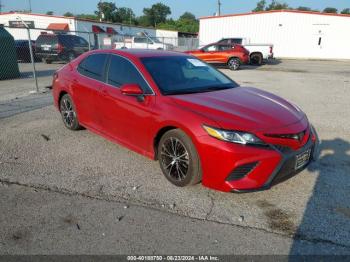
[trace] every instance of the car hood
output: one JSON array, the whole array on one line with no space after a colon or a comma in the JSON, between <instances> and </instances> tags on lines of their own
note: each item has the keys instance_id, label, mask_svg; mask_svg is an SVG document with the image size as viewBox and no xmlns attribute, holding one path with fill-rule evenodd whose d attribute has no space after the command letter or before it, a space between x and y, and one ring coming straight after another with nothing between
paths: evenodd
<instances>
[{"instance_id":1,"label":"car hood","mask_svg":"<svg viewBox=\"0 0 350 262\"><path fill-rule=\"evenodd\" d=\"M275 95L255 88L244 87L235 88L211 92L191 94L177 95L170 97L177 105L209 118L217 123L223 129L248 131L255 132L267 131L286 126L291 125L300 121L306 116L300 109L283 99Z\"/></svg>"}]
</instances>

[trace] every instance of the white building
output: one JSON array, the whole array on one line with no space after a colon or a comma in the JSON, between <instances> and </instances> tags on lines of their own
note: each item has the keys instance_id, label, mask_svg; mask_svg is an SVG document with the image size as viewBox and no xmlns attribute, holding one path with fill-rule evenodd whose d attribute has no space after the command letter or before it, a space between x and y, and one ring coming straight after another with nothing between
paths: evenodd
<instances>
[{"instance_id":1,"label":"white building","mask_svg":"<svg viewBox=\"0 0 350 262\"><path fill-rule=\"evenodd\" d=\"M7 27L17 27L15 28L6 28L14 37L16 40L27 39L27 32L23 27L22 19L31 29L31 39L34 40L43 32L49 32L58 30L65 31L73 31L72 34L79 35L90 41L93 46L98 38L101 43L105 40L104 36L113 35L132 36L141 33L146 33L152 37L156 37L165 38L164 42L174 41L170 39L178 37L178 31L162 30L135 26L131 26L123 24L109 23L71 17L55 16L39 14L30 14L11 12L9 13L0 13L0 25L3 25ZM96 33L102 33L97 38Z\"/></svg>"},{"instance_id":2,"label":"white building","mask_svg":"<svg viewBox=\"0 0 350 262\"><path fill-rule=\"evenodd\" d=\"M278 10L253 13L226 15L224 16L205 17L200 19L200 29L199 36L201 45L212 43L227 37L244 37L250 40L250 43L270 43L274 45L274 53L276 57L287 58L305 58L328 59L350 59L350 15L330 14L289 10Z\"/></svg>"}]
</instances>

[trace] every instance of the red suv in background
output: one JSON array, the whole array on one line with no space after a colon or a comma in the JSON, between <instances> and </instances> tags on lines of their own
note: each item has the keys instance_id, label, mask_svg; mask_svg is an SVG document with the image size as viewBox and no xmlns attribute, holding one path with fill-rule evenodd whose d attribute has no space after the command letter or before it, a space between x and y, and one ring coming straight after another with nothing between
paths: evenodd
<instances>
[{"instance_id":1,"label":"red suv in background","mask_svg":"<svg viewBox=\"0 0 350 262\"><path fill-rule=\"evenodd\" d=\"M249 51L241 45L237 44L221 44L215 43L207 45L200 49L191 51L186 51L185 53L191 54L204 61L208 63L219 64L225 64L229 69L234 70L238 70L241 64L249 64Z\"/></svg>"}]
</instances>

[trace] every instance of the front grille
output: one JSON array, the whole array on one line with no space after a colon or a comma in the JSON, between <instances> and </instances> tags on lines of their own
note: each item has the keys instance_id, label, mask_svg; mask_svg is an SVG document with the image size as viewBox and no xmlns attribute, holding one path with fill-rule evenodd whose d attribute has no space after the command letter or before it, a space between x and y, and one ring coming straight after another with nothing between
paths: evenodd
<instances>
[{"instance_id":1,"label":"front grille","mask_svg":"<svg viewBox=\"0 0 350 262\"><path fill-rule=\"evenodd\" d=\"M287 139L291 139L295 140L302 141L306 133L306 130L303 131L298 133L292 134L265 134L265 136L274 138Z\"/></svg>"},{"instance_id":2,"label":"front grille","mask_svg":"<svg viewBox=\"0 0 350 262\"><path fill-rule=\"evenodd\" d=\"M291 148L287 146L277 145L272 145L281 152L284 153L288 153L292 151L292 150Z\"/></svg>"},{"instance_id":3,"label":"front grille","mask_svg":"<svg viewBox=\"0 0 350 262\"><path fill-rule=\"evenodd\" d=\"M234 169L229 175L226 179L226 181L233 181L241 179L250 173L258 164L258 162L252 162L254 163L250 163L239 166Z\"/></svg>"}]
</instances>

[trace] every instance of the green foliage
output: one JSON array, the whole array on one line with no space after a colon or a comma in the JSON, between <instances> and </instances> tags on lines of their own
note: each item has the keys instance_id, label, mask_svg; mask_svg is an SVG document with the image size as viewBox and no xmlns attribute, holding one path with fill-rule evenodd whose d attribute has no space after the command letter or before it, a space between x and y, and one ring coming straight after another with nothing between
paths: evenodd
<instances>
[{"instance_id":1,"label":"green foliage","mask_svg":"<svg viewBox=\"0 0 350 262\"><path fill-rule=\"evenodd\" d=\"M267 11L274 10L278 10L289 9L289 7L287 3L281 3L275 0L271 0L273 1L267 6L265 10Z\"/></svg>"},{"instance_id":2,"label":"green foliage","mask_svg":"<svg viewBox=\"0 0 350 262\"><path fill-rule=\"evenodd\" d=\"M132 9L130 8L122 7L116 9L113 15L113 22L123 23L130 24L135 24L136 17Z\"/></svg>"},{"instance_id":3,"label":"green foliage","mask_svg":"<svg viewBox=\"0 0 350 262\"><path fill-rule=\"evenodd\" d=\"M99 2L97 6L98 7L98 11L94 11L96 12L94 13L104 21L106 21L113 22L114 12L115 12L117 8L114 2Z\"/></svg>"},{"instance_id":4,"label":"green foliage","mask_svg":"<svg viewBox=\"0 0 350 262\"><path fill-rule=\"evenodd\" d=\"M192 21L196 20L196 19L195 15L189 12L186 12L182 15L181 15L179 19L182 20L192 20Z\"/></svg>"},{"instance_id":5,"label":"green foliage","mask_svg":"<svg viewBox=\"0 0 350 262\"><path fill-rule=\"evenodd\" d=\"M160 23L165 23L167 18L167 16L171 14L171 8L161 3L158 3L151 6L153 7L150 8L144 8L143 11L144 15L148 21L146 22L150 25L155 26Z\"/></svg>"},{"instance_id":6,"label":"green foliage","mask_svg":"<svg viewBox=\"0 0 350 262\"><path fill-rule=\"evenodd\" d=\"M251 11L256 12L264 11L266 6L266 1L264 0L260 0L257 4L256 8Z\"/></svg>"},{"instance_id":7,"label":"green foliage","mask_svg":"<svg viewBox=\"0 0 350 262\"><path fill-rule=\"evenodd\" d=\"M312 11L312 9L308 7L302 6L298 6L300 7L296 8L296 10L303 11Z\"/></svg>"},{"instance_id":8,"label":"green foliage","mask_svg":"<svg viewBox=\"0 0 350 262\"><path fill-rule=\"evenodd\" d=\"M65 12L67 13L63 14L63 16L68 17L74 17L74 14L70 12Z\"/></svg>"},{"instance_id":9,"label":"green foliage","mask_svg":"<svg viewBox=\"0 0 350 262\"><path fill-rule=\"evenodd\" d=\"M48 11L47 10L46 15L53 15L55 13L52 11Z\"/></svg>"},{"instance_id":10,"label":"green foliage","mask_svg":"<svg viewBox=\"0 0 350 262\"><path fill-rule=\"evenodd\" d=\"M332 7L328 7L324 9L323 12L324 13L336 13L339 11L335 8Z\"/></svg>"},{"instance_id":11,"label":"green foliage","mask_svg":"<svg viewBox=\"0 0 350 262\"><path fill-rule=\"evenodd\" d=\"M199 30L199 22L193 14L188 12L186 12L177 20L169 19L164 23L160 23L157 27L157 28L162 29L172 30L176 30L180 32L197 33Z\"/></svg>"},{"instance_id":12,"label":"green foliage","mask_svg":"<svg viewBox=\"0 0 350 262\"><path fill-rule=\"evenodd\" d=\"M93 20L97 20L98 22L99 18L97 15L87 14L80 14L75 16L78 18L83 19Z\"/></svg>"},{"instance_id":13,"label":"green foliage","mask_svg":"<svg viewBox=\"0 0 350 262\"><path fill-rule=\"evenodd\" d=\"M257 4L256 8L251 11L254 12L265 11L276 10L289 9L303 11L308 11L319 12L319 10L315 10L305 6L300 6L296 8L289 7L287 3L281 2L275 1L277 0L272 0L270 4L268 5L267 6L266 0L260 0ZM333 9L332 7L331 9Z\"/></svg>"},{"instance_id":14,"label":"green foliage","mask_svg":"<svg viewBox=\"0 0 350 262\"><path fill-rule=\"evenodd\" d=\"M350 8L346 8L342 10L341 13L342 14L350 14Z\"/></svg>"},{"instance_id":15,"label":"green foliage","mask_svg":"<svg viewBox=\"0 0 350 262\"><path fill-rule=\"evenodd\" d=\"M124 7L117 7L114 3L110 2L100 2L97 6L98 10L95 11L95 15L87 14L82 14L76 15L77 18L93 20L100 20L102 17L102 12L104 15L103 21L136 25L148 27L156 27L160 29L173 30L182 32L197 33L199 30L199 22L196 18L195 15L189 12L182 14L178 20L168 19L167 18L171 13L171 8L161 3L154 4L149 8L143 8L144 16L136 17L132 9ZM74 16L74 14L68 12L63 15L66 16Z\"/></svg>"}]
</instances>

